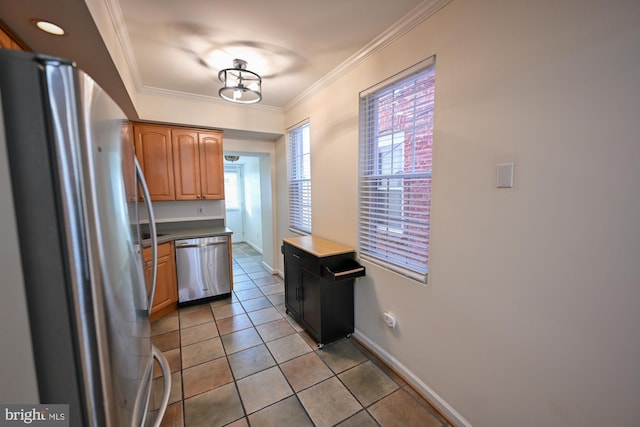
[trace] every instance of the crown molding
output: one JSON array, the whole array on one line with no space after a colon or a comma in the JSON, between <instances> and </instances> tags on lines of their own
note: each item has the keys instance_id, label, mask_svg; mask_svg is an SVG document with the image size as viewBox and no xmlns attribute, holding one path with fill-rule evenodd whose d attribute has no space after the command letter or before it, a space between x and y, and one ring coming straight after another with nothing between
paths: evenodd
<instances>
[{"instance_id":1,"label":"crown molding","mask_svg":"<svg viewBox=\"0 0 640 427\"><path fill-rule=\"evenodd\" d=\"M285 111L291 108L325 88L345 74L351 71L367 59L383 49L434 14L439 10L448 4L452 0L426 0L398 21L386 31L377 37L345 61L284 106Z\"/></svg>"},{"instance_id":2,"label":"crown molding","mask_svg":"<svg viewBox=\"0 0 640 427\"><path fill-rule=\"evenodd\" d=\"M121 7L118 0L103 0L109 14L113 28L124 56L132 81L135 87L136 91L140 92L143 87L142 80L133 51Z\"/></svg>"}]
</instances>

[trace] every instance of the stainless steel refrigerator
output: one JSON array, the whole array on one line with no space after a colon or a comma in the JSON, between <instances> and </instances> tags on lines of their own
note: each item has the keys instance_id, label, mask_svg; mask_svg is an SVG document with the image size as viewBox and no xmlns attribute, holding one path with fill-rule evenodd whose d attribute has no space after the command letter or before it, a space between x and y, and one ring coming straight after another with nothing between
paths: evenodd
<instances>
[{"instance_id":1,"label":"stainless steel refrigerator","mask_svg":"<svg viewBox=\"0 0 640 427\"><path fill-rule=\"evenodd\" d=\"M138 187L145 189L144 179L137 166L126 117L113 100L87 75L66 60L0 49L0 232L3 237L0 252L1 281L0 328L2 363L0 370L0 403L25 403L68 404L70 426L128 426L159 425L169 399L170 375L167 362L151 343L149 315L153 292L146 289L140 250L139 212ZM152 391L154 363L158 363L164 375L162 393Z\"/></svg>"}]
</instances>

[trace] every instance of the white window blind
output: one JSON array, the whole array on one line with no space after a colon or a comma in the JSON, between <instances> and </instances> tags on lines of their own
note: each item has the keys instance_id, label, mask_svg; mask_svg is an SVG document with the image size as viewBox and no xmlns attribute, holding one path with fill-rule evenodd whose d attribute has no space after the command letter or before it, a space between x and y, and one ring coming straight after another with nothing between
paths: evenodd
<instances>
[{"instance_id":1,"label":"white window blind","mask_svg":"<svg viewBox=\"0 0 640 427\"><path fill-rule=\"evenodd\" d=\"M289 171L289 225L292 230L307 233L311 233L312 226L311 221L311 184L310 161L310 126L308 121L307 121L288 131Z\"/></svg>"},{"instance_id":2,"label":"white window blind","mask_svg":"<svg viewBox=\"0 0 640 427\"><path fill-rule=\"evenodd\" d=\"M435 88L435 58L430 58L361 94L360 109L359 188L359 248L361 257L419 281L426 283L428 267L431 185L434 98Z\"/></svg>"}]
</instances>

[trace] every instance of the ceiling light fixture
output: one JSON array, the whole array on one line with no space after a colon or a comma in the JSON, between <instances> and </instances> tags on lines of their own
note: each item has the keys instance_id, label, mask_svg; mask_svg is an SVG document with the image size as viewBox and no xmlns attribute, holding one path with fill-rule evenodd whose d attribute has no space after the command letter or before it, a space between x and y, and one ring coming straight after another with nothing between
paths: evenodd
<instances>
[{"instance_id":1,"label":"ceiling light fixture","mask_svg":"<svg viewBox=\"0 0 640 427\"><path fill-rule=\"evenodd\" d=\"M247 70L247 62L240 59L234 59L233 64L233 68L224 69L220 71L218 75L219 79L224 85L219 91L219 96L224 99L231 102L238 103L250 104L259 102L262 98L261 89L261 85L262 79L257 73Z\"/></svg>"},{"instance_id":2,"label":"ceiling light fixture","mask_svg":"<svg viewBox=\"0 0 640 427\"><path fill-rule=\"evenodd\" d=\"M53 23L44 20L34 19L33 21L36 26L41 30L50 34L55 35L61 36L65 34L64 29L57 25Z\"/></svg>"},{"instance_id":3,"label":"ceiling light fixture","mask_svg":"<svg viewBox=\"0 0 640 427\"><path fill-rule=\"evenodd\" d=\"M240 156L236 155L224 155L225 160L226 160L230 162L234 162L239 160Z\"/></svg>"}]
</instances>

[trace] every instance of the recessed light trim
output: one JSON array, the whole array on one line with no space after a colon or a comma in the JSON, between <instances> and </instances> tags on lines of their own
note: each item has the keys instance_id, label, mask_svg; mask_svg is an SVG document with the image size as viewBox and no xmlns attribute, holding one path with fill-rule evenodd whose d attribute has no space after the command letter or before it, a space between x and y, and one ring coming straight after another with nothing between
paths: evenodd
<instances>
[{"instance_id":1,"label":"recessed light trim","mask_svg":"<svg viewBox=\"0 0 640 427\"><path fill-rule=\"evenodd\" d=\"M59 26L53 23L44 20L34 19L33 21L38 28L43 31L53 35L61 36L65 34L65 30Z\"/></svg>"}]
</instances>

